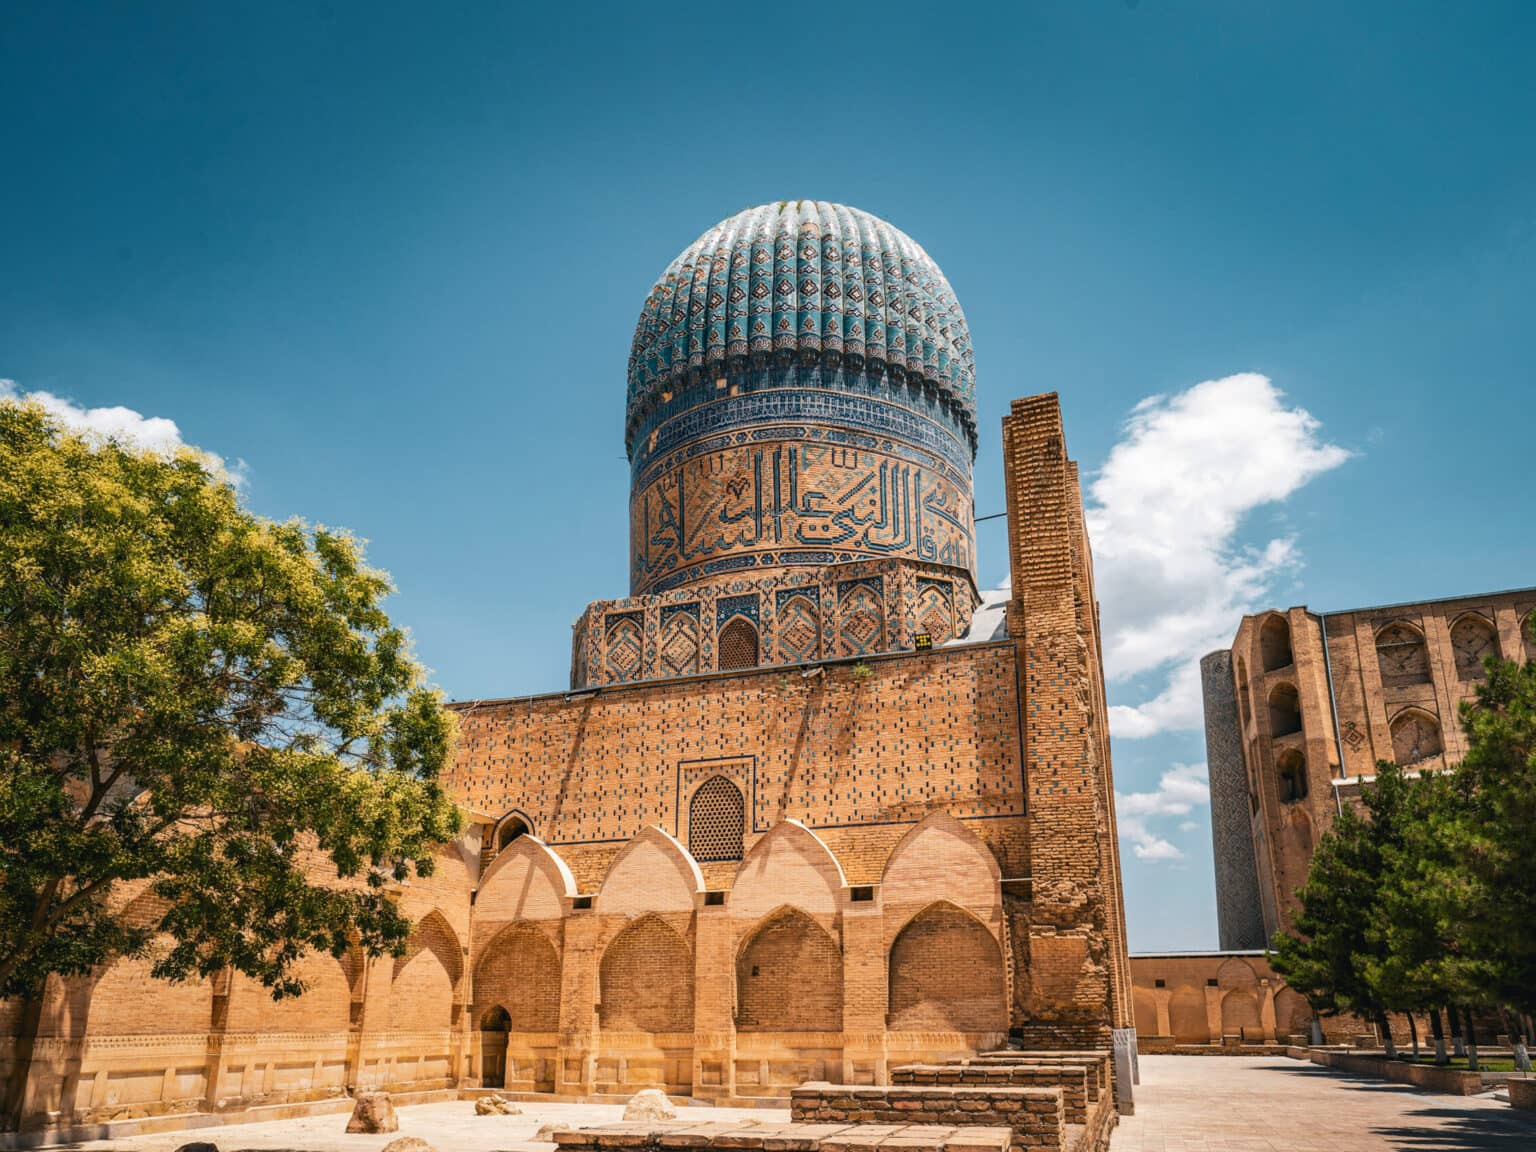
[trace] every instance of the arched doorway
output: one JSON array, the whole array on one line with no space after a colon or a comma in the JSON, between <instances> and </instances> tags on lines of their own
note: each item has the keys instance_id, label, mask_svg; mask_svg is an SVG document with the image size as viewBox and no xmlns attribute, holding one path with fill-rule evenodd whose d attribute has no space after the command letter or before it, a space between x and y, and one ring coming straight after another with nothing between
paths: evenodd
<instances>
[{"instance_id":1,"label":"arched doorway","mask_svg":"<svg viewBox=\"0 0 1536 1152\"><path fill-rule=\"evenodd\" d=\"M481 1086L488 1088L503 1088L505 1084L507 1044L507 1036L511 1029L511 1020L506 1010L498 1005L486 1012L480 1021L481 1043Z\"/></svg>"}]
</instances>

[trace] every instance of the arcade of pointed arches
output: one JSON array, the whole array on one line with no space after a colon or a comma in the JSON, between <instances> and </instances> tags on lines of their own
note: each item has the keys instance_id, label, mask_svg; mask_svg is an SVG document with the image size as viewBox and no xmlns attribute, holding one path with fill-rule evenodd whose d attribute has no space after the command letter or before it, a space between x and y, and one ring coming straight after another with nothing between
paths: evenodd
<instances>
[{"instance_id":1,"label":"arcade of pointed arches","mask_svg":"<svg viewBox=\"0 0 1536 1152\"><path fill-rule=\"evenodd\" d=\"M595 1010L600 1067L605 1036L614 1037L633 1082L608 1085L626 1090L649 1083L680 1094L692 1091L694 1030L705 1026L699 1012L718 1012L728 1019L738 1056L763 1043L765 1052L806 1044L815 1076L842 1075L838 1046L854 984L868 986L868 965L845 952L843 911L855 896L832 852L813 831L790 819L765 832L744 854L731 889L706 893L693 853L661 828L647 828L615 858L586 911L576 905L577 893L554 848L525 832L502 853L483 881L476 903L496 917L515 910L504 894L516 892L515 918L476 925L473 955L471 1075L486 1086L532 1091L554 1091L565 1073L559 1034ZM956 818L936 812L910 830L891 852L880 885L860 885L860 921L870 908L864 890L873 888L886 922L881 1012L891 1033L948 1033L961 1048L1000 1044L1009 1026L1009 1009L999 867L990 849ZM723 778L710 779L731 816L741 795ZM736 1084L739 1094L781 1095L785 1084Z\"/></svg>"}]
</instances>

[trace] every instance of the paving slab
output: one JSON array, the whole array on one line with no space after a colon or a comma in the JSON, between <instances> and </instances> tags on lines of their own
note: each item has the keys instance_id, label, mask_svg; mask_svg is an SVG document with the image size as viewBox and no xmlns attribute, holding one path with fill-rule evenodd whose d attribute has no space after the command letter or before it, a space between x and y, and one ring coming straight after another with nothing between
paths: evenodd
<instances>
[{"instance_id":1,"label":"paving slab","mask_svg":"<svg viewBox=\"0 0 1536 1152\"><path fill-rule=\"evenodd\" d=\"M1111 1142L1111 1152L1490 1152L1533 1152L1536 1148L1536 1114L1522 1115L1491 1096L1453 1097L1354 1076L1284 1057L1209 1057L1146 1055L1140 1057L1141 1082L1135 1089L1136 1114L1121 1118Z\"/></svg>"},{"instance_id":2,"label":"paving slab","mask_svg":"<svg viewBox=\"0 0 1536 1152\"><path fill-rule=\"evenodd\" d=\"M516 1101L522 1114L511 1116L476 1116L472 1100L396 1107L400 1130L389 1134L365 1135L344 1133L350 1112L247 1124L237 1124L49 1146L74 1152L172 1152L187 1142L207 1140L224 1152L376 1152L398 1137L417 1136L443 1152L555 1152L554 1143L533 1141L540 1128L614 1125L622 1122L624 1104L577 1104ZM637 1129L673 1128L680 1133L697 1124L727 1122L737 1128L754 1120L763 1125L790 1123L788 1108L722 1108L679 1105L677 1121L630 1122Z\"/></svg>"}]
</instances>

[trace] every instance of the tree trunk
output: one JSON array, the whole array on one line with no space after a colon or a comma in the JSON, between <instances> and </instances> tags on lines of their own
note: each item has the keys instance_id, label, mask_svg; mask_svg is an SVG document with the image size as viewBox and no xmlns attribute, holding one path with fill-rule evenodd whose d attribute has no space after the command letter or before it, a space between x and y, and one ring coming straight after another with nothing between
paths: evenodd
<instances>
[{"instance_id":1,"label":"tree trunk","mask_svg":"<svg viewBox=\"0 0 1536 1152\"><path fill-rule=\"evenodd\" d=\"M1469 1071L1479 1071L1480 1067L1478 1059L1474 1019L1472 1011L1464 1007L1463 1012L1465 1020L1465 1047Z\"/></svg>"},{"instance_id":2,"label":"tree trunk","mask_svg":"<svg viewBox=\"0 0 1536 1152\"><path fill-rule=\"evenodd\" d=\"M1532 1070L1532 1065L1527 1048L1523 1022L1519 1013L1505 1013L1506 1025L1510 1034L1515 1066L1518 1071L1529 1074Z\"/></svg>"},{"instance_id":3,"label":"tree trunk","mask_svg":"<svg viewBox=\"0 0 1536 1152\"><path fill-rule=\"evenodd\" d=\"M1464 1058L1466 1053L1460 1017L1457 1007L1450 1003L1447 1007L1453 1045L1453 1053L1456 1058Z\"/></svg>"},{"instance_id":4,"label":"tree trunk","mask_svg":"<svg viewBox=\"0 0 1536 1152\"><path fill-rule=\"evenodd\" d=\"M1396 1057L1396 1049L1391 1030L1389 1018L1384 1010L1378 1010L1376 1014L1376 1023L1382 1038L1386 1057L1392 1059Z\"/></svg>"},{"instance_id":5,"label":"tree trunk","mask_svg":"<svg viewBox=\"0 0 1536 1152\"><path fill-rule=\"evenodd\" d=\"M1411 1011L1406 1014L1407 1016L1412 1048L1412 1058L1415 1062L1419 1059L1420 1053L1418 1032L1415 1019Z\"/></svg>"},{"instance_id":6,"label":"tree trunk","mask_svg":"<svg viewBox=\"0 0 1536 1152\"><path fill-rule=\"evenodd\" d=\"M1443 1025L1440 1009L1435 1008L1430 1011L1429 1016L1434 1043L1435 1053L1434 1063L1439 1066L1448 1064Z\"/></svg>"},{"instance_id":7,"label":"tree trunk","mask_svg":"<svg viewBox=\"0 0 1536 1152\"><path fill-rule=\"evenodd\" d=\"M44 1003L44 987L34 989L23 997L19 1029L13 1042L11 1067L5 1080L3 1101L0 1105L0 1131L21 1131L26 1090Z\"/></svg>"}]
</instances>

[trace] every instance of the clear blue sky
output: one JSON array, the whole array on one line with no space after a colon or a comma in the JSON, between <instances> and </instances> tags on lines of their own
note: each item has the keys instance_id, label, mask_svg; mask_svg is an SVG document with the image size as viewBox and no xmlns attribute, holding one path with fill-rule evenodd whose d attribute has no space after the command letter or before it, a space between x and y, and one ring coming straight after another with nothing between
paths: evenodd
<instances>
[{"instance_id":1,"label":"clear blue sky","mask_svg":"<svg viewBox=\"0 0 1536 1152\"><path fill-rule=\"evenodd\" d=\"M1260 373L1321 423L1312 435L1354 455L1244 515L1222 555L1284 535L1297 554L1266 577L1263 600L1331 608L1536 583L1529 485L1536 369L1536 7L1528 4L1210 4L1082 0L1073 3L809 5L7 4L0 26L0 376L89 406L120 405L177 422L185 439L247 464L249 501L258 511L352 527L401 588L391 607L451 696L510 696L564 686L572 621L588 600L626 593L626 470L621 435L625 361L642 296L674 254L717 219L762 201L813 196L865 207L915 236L948 273L972 327L981 409L977 512L1002 510L997 426L1010 398L1049 389L1062 393L1071 451L1091 475L1104 464L1136 402L1241 372ZM1207 810L1195 802L1187 819L1157 825L1183 858L1125 858L1133 948L1215 945ZM1204 760L1198 731L1115 740L1119 789L1152 793L1171 764ZM980 528L983 583L1006 575L1002 522ZM1117 682L1116 698L1133 705L1158 690L1167 668Z\"/></svg>"}]
</instances>

